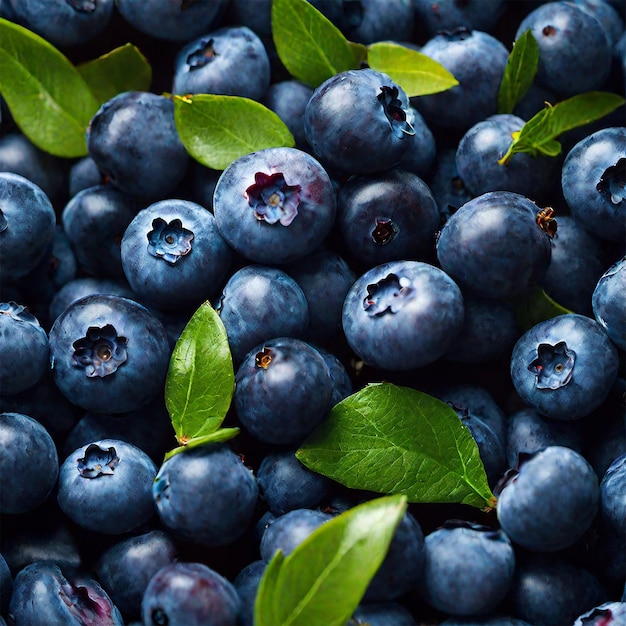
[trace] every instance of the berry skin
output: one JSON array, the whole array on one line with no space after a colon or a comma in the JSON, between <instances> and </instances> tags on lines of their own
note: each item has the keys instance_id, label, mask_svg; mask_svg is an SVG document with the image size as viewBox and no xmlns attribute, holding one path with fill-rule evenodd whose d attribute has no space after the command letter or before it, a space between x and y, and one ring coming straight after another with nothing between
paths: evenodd
<instances>
[{"instance_id":1,"label":"berry skin","mask_svg":"<svg viewBox=\"0 0 626 626\"><path fill-rule=\"evenodd\" d=\"M626 308L626 256L611 266L599 279L592 294L592 308L595 319L604 329L616 346L622 350L626 350L626 316L624 312Z\"/></svg>"},{"instance_id":2,"label":"berry skin","mask_svg":"<svg viewBox=\"0 0 626 626\"><path fill-rule=\"evenodd\" d=\"M586 416L601 405L608 395L618 374L619 360L617 349L599 324L593 319L576 314L564 314L539 323L522 335L515 345L511 356L510 369L513 385L523 401L545 417L568 420Z\"/></svg>"},{"instance_id":3,"label":"berry skin","mask_svg":"<svg viewBox=\"0 0 626 626\"><path fill-rule=\"evenodd\" d=\"M598 510L600 490L597 475L585 458L571 449L560 446L549 446L522 459L516 469L508 472L498 488L497 515L502 530L516 543L530 550L541 552L554 552L570 546L580 538L590 526ZM541 515L536 514L541 509Z\"/></svg>"},{"instance_id":4,"label":"berry skin","mask_svg":"<svg viewBox=\"0 0 626 626\"><path fill-rule=\"evenodd\" d=\"M429 364L441 357L451 346L462 327L464 314L463 300L459 287L444 271L426 263L415 261L397 261L375 266L357 279L346 296L343 309L343 326L347 341L354 352L369 365L390 370L408 370Z\"/></svg>"}]
</instances>

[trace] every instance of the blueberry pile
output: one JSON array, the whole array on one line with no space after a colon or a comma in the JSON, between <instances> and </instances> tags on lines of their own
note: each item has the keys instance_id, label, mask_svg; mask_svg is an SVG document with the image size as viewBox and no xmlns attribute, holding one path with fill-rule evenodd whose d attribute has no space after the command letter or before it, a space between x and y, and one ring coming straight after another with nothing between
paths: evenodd
<instances>
[{"instance_id":1,"label":"blueberry pile","mask_svg":"<svg viewBox=\"0 0 626 626\"><path fill-rule=\"evenodd\" d=\"M626 40L624 0L155 0L4 0L0 14L0 625L278 626L285 624L626 626ZM397 523L355 530L363 504L401 502ZM390 536L375 568L376 551L357 532ZM80 105L59 71L85 88ZM80 141L69 145L75 123Z\"/></svg>"}]
</instances>

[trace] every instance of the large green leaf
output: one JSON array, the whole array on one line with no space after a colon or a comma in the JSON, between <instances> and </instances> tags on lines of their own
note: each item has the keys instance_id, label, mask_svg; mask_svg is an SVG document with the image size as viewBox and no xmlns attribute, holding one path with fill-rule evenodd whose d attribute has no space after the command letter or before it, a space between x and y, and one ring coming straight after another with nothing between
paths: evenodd
<instances>
[{"instance_id":1,"label":"large green leaf","mask_svg":"<svg viewBox=\"0 0 626 626\"><path fill-rule=\"evenodd\" d=\"M335 405L326 419L305 441L297 452L297 458L307 467L348 487L388 494L405 494L410 502L433 503L462 503L481 508L493 506L494 498L488 485L484 467L475 441L454 410L442 401L416 390L387 383L369 385Z\"/></svg>"},{"instance_id":2,"label":"large green leaf","mask_svg":"<svg viewBox=\"0 0 626 626\"><path fill-rule=\"evenodd\" d=\"M88 124L99 107L99 103L78 71L63 54L38 35L12 22L0 18L0 92L19 128L39 148L51 154L62 157L79 157L87 154L86 133Z\"/></svg>"},{"instance_id":3,"label":"large green leaf","mask_svg":"<svg viewBox=\"0 0 626 626\"><path fill-rule=\"evenodd\" d=\"M528 91L534 80L537 70L539 58L539 47L530 29L518 37L508 58L500 85L498 100L498 113L511 113L517 104Z\"/></svg>"},{"instance_id":4,"label":"large green leaf","mask_svg":"<svg viewBox=\"0 0 626 626\"><path fill-rule=\"evenodd\" d=\"M125 44L91 61L78 65L78 70L96 98L102 104L120 93L128 91L149 91L152 79L152 70L150 65L138 48L131 44Z\"/></svg>"},{"instance_id":5,"label":"large green leaf","mask_svg":"<svg viewBox=\"0 0 626 626\"><path fill-rule=\"evenodd\" d=\"M431 94L447 90L459 84L450 71L433 59L415 50L393 43L382 42L373 44L368 47L368 65L373 69L385 73L404 89L409 97Z\"/></svg>"},{"instance_id":6,"label":"large green leaf","mask_svg":"<svg viewBox=\"0 0 626 626\"><path fill-rule=\"evenodd\" d=\"M271 147L293 147L295 143L293 136L279 117L272 111L258 102L243 97L205 94L175 98L175 123L182 142L191 156L205 166L217 170L223 170L236 159L252 152Z\"/></svg>"},{"instance_id":7,"label":"large green leaf","mask_svg":"<svg viewBox=\"0 0 626 626\"><path fill-rule=\"evenodd\" d=\"M165 385L165 401L179 444L184 445L195 439L214 433L221 425L229 408L234 390L234 374L231 354L225 329L219 316L207 301L197 310L187 324L176 343L171 358Z\"/></svg>"},{"instance_id":8,"label":"large green leaf","mask_svg":"<svg viewBox=\"0 0 626 626\"><path fill-rule=\"evenodd\" d=\"M344 626L350 618L387 553L395 531L406 510L406 498L402 496L391 496L373 500L352 508L319 527L286 558L279 551L269 563L260 584L255 604L255 626Z\"/></svg>"},{"instance_id":9,"label":"large green leaf","mask_svg":"<svg viewBox=\"0 0 626 626\"><path fill-rule=\"evenodd\" d=\"M356 67L354 52L344 35L321 13L306 0L272 0L272 34L277 53L282 63L293 77L315 88L333 75Z\"/></svg>"}]
</instances>

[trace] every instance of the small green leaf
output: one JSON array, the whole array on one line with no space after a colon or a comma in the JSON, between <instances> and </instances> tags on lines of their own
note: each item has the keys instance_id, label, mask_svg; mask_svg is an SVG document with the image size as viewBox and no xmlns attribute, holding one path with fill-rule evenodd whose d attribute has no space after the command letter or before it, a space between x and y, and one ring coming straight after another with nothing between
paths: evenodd
<instances>
[{"instance_id":1,"label":"small green leaf","mask_svg":"<svg viewBox=\"0 0 626 626\"><path fill-rule=\"evenodd\" d=\"M320 526L286 558L279 551L271 560L261 580L255 603L255 626L345 626L361 600L370 582L387 554L391 540L407 508L406 498L402 496L391 496L372 500L352 508Z\"/></svg>"},{"instance_id":2,"label":"small green leaf","mask_svg":"<svg viewBox=\"0 0 626 626\"><path fill-rule=\"evenodd\" d=\"M355 63L355 56L349 43L342 33L328 19L306 0L273 0L271 16L273 38L277 53L284 66L293 77L315 88L334 74L359 67Z\"/></svg>"},{"instance_id":3,"label":"small green leaf","mask_svg":"<svg viewBox=\"0 0 626 626\"><path fill-rule=\"evenodd\" d=\"M530 29L520 35L515 42L507 61L500 86L498 101L498 114L511 113L519 101L526 95L534 80L537 71L539 58L539 46Z\"/></svg>"},{"instance_id":4,"label":"small green leaf","mask_svg":"<svg viewBox=\"0 0 626 626\"><path fill-rule=\"evenodd\" d=\"M238 434L240 429L236 427L232 428L219 428L210 434L190 439L186 444L173 449L165 454L164 461L177 454L193 448L209 444L220 443L233 439Z\"/></svg>"},{"instance_id":5,"label":"small green leaf","mask_svg":"<svg viewBox=\"0 0 626 626\"><path fill-rule=\"evenodd\" d=\"M71 158L87 155L86 131L88 124L100 106L78 71L63 54L38 35L10 21L0 18L0 91L18 127L40 149L56 156Z\"/></svg>"},{"instance_id":6,"label":"small green leaf","mask_svg":"<svg viewBox=\"0 0 626 626\"><path fill-rule=\"evenodd\" d=\"M147 60L135 46L129 43L115 49L91 61L81 64L77 68L96 98L101 104L106 102L118 94L127 91L148 91L152 81L152 70Z\"/></svg>"},{"instance_id":7,"label":"small green leaf","mask_svg":"<svg viewBox=\"0 0 626 626\"><path fill-rule=\"evenodd\" d=\"M454 410L442 401L416 390L387 383L369 385L335 405L329 415L305 441L296 453L298 459L311 470L327 476L348 487L388 494L405 494L410 502L431 503L462 503L481 508L494 506L494 497L489 488L484 468L475 441Z\"/></svg>"},{"instance_id":8,"label":"small green leaf","mask_svg":"<svg viewBox=\"0 0 626 626\"><path fill-rule=\"evenodd\" d=\"M517 324L521 331L525 332L540 322L544 321L563 314L569 314L573 312L559 304L546 294L544 290L540 288L536 288L529 294L515 299L514 303L514 312Z\"/></svg>"},{"instance_id":9,"label":"small green leaf","mask_svg":"<svg viewBox=\"0 0 626 626\"><path fill-rule=\"evenodd\" d=\"M190 319L177 341L172 354L165 384L165 402L179 443L184 446L191 440L212 434L219 428L225 417L230 405L234 388L234 374L231 354L225 329L219 316L207 301L198 308Z\"/></svg>"},{"instance_id":10,"label":"small green leaf","mask_svg":"<svg viewBox=\"0 0 626 626\"><path fill-rule=\"evenodd\" d=\"M189 96L174 96L175 122L180 138L190 155L199 162L207 167L218 170L222 170L239 157L262 149L274 147L294 147L295 143L293 136L279 117L272 111L258 102L243 97L206 94Z\"/></svg>"},{"instance_id":11,"label":"small green leaf","mask_svg":"<svg viewBox=\"0 0 626 626\"><path fill-rule=\"evenodd\" d=\"M449 89L459 84L455 77L441 64L420 52L397 44L381 42L372 44L368 48L368 65L373 69L385 73L404 89L409 97L438 93Z\"/></svg>"},{"instance_id":12,"label":"small green leaf","mask_svg":"<svg viewBox=\"0 0 626 626\"><path fill-rule=\"evenodd\" d=\"M556 139L565 132L597 120L603 117L624 104L624 98L616 94L607 92L588 92L571 97L552 106L548 105L534 116L514 135L513 140L506 153L498 162L502 165L506 164L513 154L520 152L526 152L535 156L542 154L549 156L558 156L561 151L561 145Z\"/></svg>"}]
</instances>

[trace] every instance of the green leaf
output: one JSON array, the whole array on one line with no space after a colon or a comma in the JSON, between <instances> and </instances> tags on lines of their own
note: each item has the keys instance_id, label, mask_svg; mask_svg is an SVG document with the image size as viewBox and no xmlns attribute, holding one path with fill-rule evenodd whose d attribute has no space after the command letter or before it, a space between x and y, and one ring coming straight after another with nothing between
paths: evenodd
<instances>
[{"instance_id":1,"label":"green leaf","mask_svg":"<svg viewBox=\"0 0 626 626\"><path fill-rule=\"evenodd\" d=\"M368 65L373 69L385 73L404 89L409 97L431 94L447 90L459 84L455 77L441 64L420 52L397 44L381 42L372 44L368 48Z\"/></svg>"},{"instance_id":2,"label":"green leaf","mask_svg":"<svg viewBox=\"0 0 626 626\"><path fill-rule=\"evenodd\" d=\"M546 294L544 290L540 288L536 288L531 293L515 299L514 303L514 312L517 324L521 331L525 332L540 322L544 321L563 314L568 314L573 312L559 304Z\"/></svg>"},{"instance_id":3,"label":"green leaf","mask_svg":"<svg viewBox=\"0 0 626 626\"><path fill-rule=\"evenodd\" d=\"M335 405L329 415L305 441L296 453L298 459L311 470L327 476L348 487L388 494L405 494L410 502L431 503L462 503L481 508L493 506L495 500L489 488L483 464L475 441L454 410L442 401L416 390L387 383L369 385Z\"/></svg>"},{"instance_id":4,"label":"green leaf","mask_svg":"<svg viewBox=\"0 0 626 626\"><path fill-rule=\"evenodd\" d=\"M232 428L219 428L215 431L209 434L188 440L186 444L173 449L165 454L164 461L177 454L193 448L209 444L220 443L233 439L238 434L240 429L236 427Z\"/></svg>"},{"instance_id":5,"label":"green leaf","mask_svg":"<svg viewBox=\"0 0 626 626\"><path fill-rule=\"evenodd\" d=\"M0 91L18 127L40 149L56 156L71 158L87 155L86 130L91 119L98 109L99 104L78 71L63 54L38 35L12 22L0 18Z\"/></svg>"},{"instance_id":6,"label":"green leaf","mask_svg":"<svg viewBox=\"0 0 626 626\"><path fill-rule=\"evenodd\" d=\"M508 58L500 86L498 101L498 113L511 113L519 101L526 95L534 80L537 71L539 58L539 46L530 29L520 35L514 43L513 48Z\"/></svg>"},{"instance_id":7,"label":"green leaf","mask_svg":"<svg viewBox=\"0 0 626 626\"><path fill-rule=\"evenodd\" d=\"M225 417L230 405L234 388L234 374L231 354L225 329L219 316L207 301L198 308L190 319L177 341L172 354L165 384L165 402L179 443L184 446L191 440L212 434L219 428Z\"/></svg>"},{"instance_id":8,"label":"green leaf","mask_svg":"<svg viewBox=\"0 0 626 626\"><path fill-rule=\"evenodd\" d=\"M395 531L407 508L406 498L402 496L391 496L373 500L357 506L325 523L318 528L286 558L279 551L271 560L261 580L255 604L255 626L344 626L350 618L387 553Z\"/></svg>"},{"instance_id":9,"label":"green leaf","mask_svg":"<svg viewBox=\"0 0 626 626\"><path fill-rule=\"evenodd\" d=\"M279 117L272 111L258 102L243 97L206 94L189 96L174 96L175 123L182 142L191 156L205 166L217 170L222 170L239 157L262 149L274 147L294 147L295 143L293 136Z\"/></svg>"},{"instance_id":10,"label":"green leaf","mask_svg":"<svg viewBox=\"0 0 626 626\"><path fill-rule=\"evenodd\" d=\"M315 88L327 79L340 72L356 68L353 50L344 35L328 19L306 0L272 0L271 18L273 38L277 53L284 66L293 77Z\"/></svg>"},{"instance_id":11,"label":"green leaf","mask_svg":"<svg viewBox=\"0 0 626 626\"><path fill-rule=\"evenodd\" d=\"M597 120L603 117L624 104L624 98L616 94L607 92L588 92L571 97L552 106L548 105L525 123L518 133L514 133L513 140L506 154L498 161L502 165L506 164L513 154L520 152L526 152L535 156L542 154L549 156L558 156L561 151L561 145L556 139L565 132Z\"/></svg>"},{"instance_id":12,"label":"green leaf","mask_svg":"<svg viewBox=\"0 0 626 626\"><path fill-rule=\"evenodd\" d=\"M81 64L77 68L81 75L88 85L95 97L101 104L106 102L118 94L127 91L148 91L152 81L152 70L147 60L135 46L129 43L115 49L91 61Z\"/></svg>"}]
</instances>

